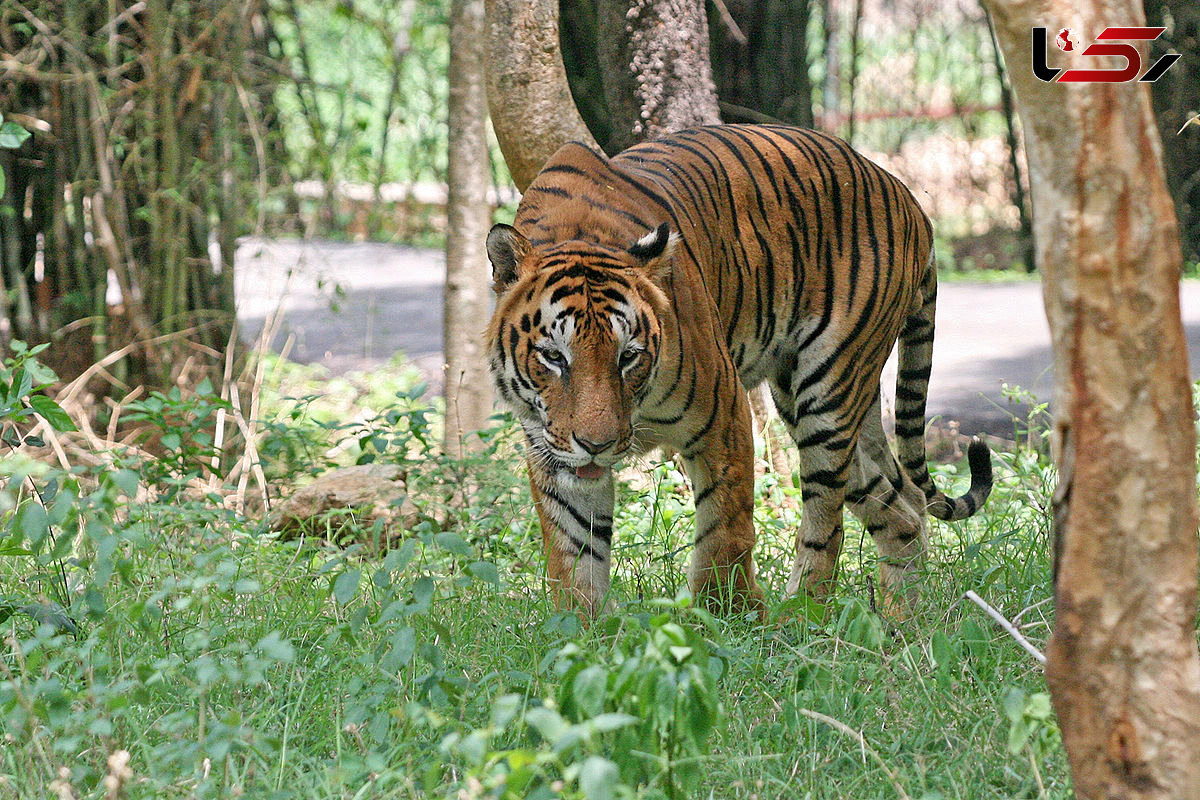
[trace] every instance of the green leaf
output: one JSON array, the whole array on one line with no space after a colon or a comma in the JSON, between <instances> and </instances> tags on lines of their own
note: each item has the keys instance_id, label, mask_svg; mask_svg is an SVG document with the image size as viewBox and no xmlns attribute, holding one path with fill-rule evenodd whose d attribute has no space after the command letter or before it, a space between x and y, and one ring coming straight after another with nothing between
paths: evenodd
<instances>
[{"instance_id":1,"label":"green leaf","mask_svg":"<svg viewBox=\"0 0 1200 800\"><path fill-rule=\"evenodd\" d=\"M51 601L41 603L31 603L20 606L16 610L31 617L40 624L52 626L60 632L77 633L78 628L65 609L58 603Z\"/></svg>"},{"instance_id":2,"label":"green leaf","mask_svg":"<svg viewBox=\"0 0 1200 800\"><path fill-rule=\"evenodd\" d=\"M1008 752L1013 755L1017 755L1029 740L1034 732L1033 726L1026 722L1013 722L1010 728L1007 746Z\"/></svg>"},{"instance_id":3,"label":"green leaf","mask_svg":"<svg viewBox=\"0 0 1200 800\"><path fill-rule=\"evenodd\" d=\"M415 634L412 628L407 626L397 630L391 637L389 650L380 661L380 667L385 671L390 673L398 670L410 662L416 649L416 643Z\"/></svg>"},{"instance_id":4,"label":"green leaf","mask_svg":"<svg viewBox=\"0 0 1200 800\"><path fill-rule=\"evenodd\" d=\"M1044 721L1050 719L1052 715L1052 709L1051 698L1049 694L1044 692L1038 692L1029 696L1024 709L1025 716Z\"/></svg>"},{"instance_id":5,"label":"green leaf","mask_svg":"<svg viewBox=\"0 0 1200 800\"><path fill-rule=\"evenodd\" d=\"M677 663L681 664L691 656L693 649L687 646L672 646L668 649Z\"/></svg>"},{"instance_id":6,"label":"green leaf","mask_svg":"<svg viewBox=\"0 0 1200 800\"><path fill-rule=\"evenodd\" d=\"M391 571L402 570L410 563L415 553L416 539L409 538L404 541L398 549L389 551L383 562L384 569Z\"/></svg>"},{"instance_id":7,"label":"green leaf","mask_svg":"<svg viewBox=\"0 0 1200 800\"><path fill-rule=\"evenodd\" d=\"M523 701L522 696L515 694L507 694L496 699L493 704L491 712L491 726L498 731L506 729L519 711Z\"/></svg>"},{"instance_id":8,"label":"green leaf","mask_svg":"<svg viewBox=\"0 0 1200 800\"><path fill-rule=\"evenodd\" d=\"M361 577L361 570L347 570L339 575L334 582L333 588L333 592L335 600L339 605L346 605L354 595L358 587Z\"/></svg>"},{"instance_id":9,"label":"green leaf","mask_svg":"<svg viewBox=\"0 0 1200 800\"><path fill-rule=\"evenodd\" d=\"M552 744L563 736L570 726L557 712L544 706L530 708L525 715L525 721L539 733L543 739Z\"/></svg>"},{"instance_id":10,"label":"green leaf","mask_svg":"<svg viewBox=\"0 0 1200 800\"><path fill-rule=\"evenodd\" d=\"M500 586L500 580L498 571L496 567L493 563L485 561L477 561L467 567L467 571L474 577L496 586Z\"/></svg>"},{"instance_id":11,"label":"green leaf","mask_svg":"<svg viewBox=\"0 0 1200 800\"><path fill-rule=\"evenodd\" d=\"M122 469L109 474L110 479L114 485L126 495L131 498L136 496L139 483L139 476L136 472L126 469Z\"/></svg>"},{"instance_id":12,"label":"green leaf","mask_svg":"<svg viewBox=\"0 0 1200 800\"><path fill-rule=\"evenodd\" d=\"M581 766L579 777L579 787L584 796L590 800L612 800L617 796L614 791L620 780L620 773L616 764L609 760L602 757L593 755L588 757Z\"/></svg>"},{"instance_id":13,"label":"green leaf","mask_svg":"<svg viewBox=\"0 0 1200 800\"><path fill-rule=\"evenodd\" d=\"M33 543L37 543L45 536L48 525L48 516L46 510L38 503L32 501L22 505L18 514L18 520L19 528L23 536Z\"/></svg>"},{"instance_id":14,"label":"green leaf","mask_svg":"<svg viewBox=\"0 0 1200 800\"><path fill-rule=\"evenodd\" d=\"M938 631L933 634L931 641L931 651L936 667L940 670L944 670L950 668L953 664L955 660L955 649L953 644L945 633L941 631Z\"/></svg>"},{"instance_id":15,"label":"green leaf","mask_svg":"<svg viewBox=\"0 0 1200 800\"><path fill-rule=\"evenodd\" d=\"M1007 718L1014 723L1022 719L1026 697L1024 690L1014 687L1010 687L1005 693L1002 699L1002 707Z\"/></svg>"},{"instance_id":16,"label":"green leaf","mask_svg":"<svg viewBox=\"0 0 1200 800\"><path fill-rule=\"evenodd\" d=\"M434 581L428 576L423 576L415 580L412 591L414 602L408 613L413 614L418 613L422 613L429 610L434 590Z\"/></svg>"},{"instance_id":17,"label":"green leaf","mask_svg":"<svg viewBox=\"0 0 1200 800\"><path fill-rule=\"evenodd\" d=\"M689 701L683 706L686 716L687 728L686 732L697 745L701 745L715 726L718 714L717 701L709 691L697 681L692 681L689 685L687 693Z\"/></svg>"},{"instance_id":18,"label":"green leaf","mask_svg":"<svg viewBox=\"0 0 1200 800\"><path fill-rule=\"evenodd\" d=\"M593 665L582 670L575 677L572 687L573 698L582 718L590 718L600 714L603 709L607 682L607 673L603 668Z\"/></svg>"},{"instance_id":19,"label":"green leaf","mask_svg":"<svg viewBox=\"0 0 1200 800\"><path fill-rule=\"evenodd\" d=\"M282 637L278 631L272 631L258 641L255 648L271 659L283 662L290 662L294 660L295 652L293 645L287 640Z\"/></svg>"},{"instance_id":20,"label":"green leaf","mask_svg":"<svg viewBox=\"0 0 1200 800\"><path fill-rule=\"evenodd\" d=\"M455 555L466 557L471 555L471 549L467 544L457 533L449 532L442 532L435 535L434 540L439 547Z\"/></svg>"},{"instance_id":21,"label":"green leaf","mask_svg":"<svg viewBox=\"0 0 1200 800\"><path fill-rule=\"evenodd\" d=\"M602 713L589 720L588 725L594 730L601 733L614 731L637 723L639 719L633 715L621 713Z\"/></svg>"},{"instance_id":22,"label":"green leaf","mask_svg":"<svg viewBox=\"0 0 1200 800\"><path fill-rule=\"evenodd\" d=\"M0 126L0 148L13 149L19 148L30 136L30 132L20 125L12 121L5 121Z\"/></svg>"},{"instance_id":23,"label":"green leaf","mask_svg":"<svg viewBox=\"0 0 1200 800\"><path fill-rule=\"evenodd\" d=\"M73 432L78 430L67 413L52 399L44 395L37 394L29 397L29 403L37 413L41 416L58 432Z\"/></svg>"}]
</instances>

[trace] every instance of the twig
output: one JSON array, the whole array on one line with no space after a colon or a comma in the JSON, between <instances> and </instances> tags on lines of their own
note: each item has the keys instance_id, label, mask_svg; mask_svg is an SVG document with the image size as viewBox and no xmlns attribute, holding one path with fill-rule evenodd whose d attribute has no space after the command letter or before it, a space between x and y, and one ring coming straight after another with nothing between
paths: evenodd
<instances>
[{"instance_id":1,"label":"twig","mask_svg":"<svg viewBox=\"0 0 1200 800\"><path fill-rule=\"evenodd\" d=\"M61 391L56 399L62 405L73 402L76 396L86 384L90 378L108 366L118 361L139 347L150 347L154 345L189 336L212 323L204 323L183 330L146 339L140 339L129 343L121 348L110 353L89 367Z\"/></svg>"},{"instance_id":2,"label":"twig","mask_svg":"<svg viewBox=\"0 0 1200 800\"><path fill-rule=\"evenodd\" d=\"M741 45L745 45L749 42L745 34L740 28L729 11L723 0L714 0L714 4L723 23L729 31L731 36Z\"/></svg>"},{"instance_id":3,"label":"twig","mask_svg":"<svg viewBox=\"0 0 1200 800\"><path fill-rule=\"evenodd\" d=\"M66 471L70 471L70 464L57 433L51 424L43 417L35 412L37 423L30 430L28 436L43 438L48 443L55 454L62 469Z\"/></svg>"},{"instance_id":4,"label":"twig","mask_svg":"<svg viewBox=\"0 0 1200 800\"><path fill-rule=\"evenodd\" d=\"M109 405L111 412L106 434L107 440L105 449L109 449L115 444L118 424L125 405L138 399L145 391L144 386L139 385L129 392L118 401L114 401L110 398L105 397L105 402Z\"/></svg>"},{"instance_id":5,"label":"twig","mask_svg":"<svg viewBox=\"0 0 1200 800\"><path fill-rule=\"evenodd\" d=\"M264 139L259 127L258 116L254 110L247 92L240 81L235 79L234 84L237 95L245 116L254 147L258 170L256 180L258 203L254 233L255 237L261 237L264 231L268 189L267 160Z\"/></svg>"},{"instance_id":6,"label":"twig","mask_svg":"<svg viewBox=\"0 0 1200 800\"><path fill-rule=\"evenodd\" d=\"M1044 667L1046 663L1046 656L1031 643L1021 633L1013 624L972 590L968 590L963 596L979 606Z\"/></svg>"},{"instance_id":7,"label":"twig","mask_svg":"<svg viewBox=\"0 0 1200 800\"><path fill-rule=\"evenodd\" d=\"M872 757L885 773L900 797L906 800L911 800L911 798L900 783L896 774L873 748L867 743L864 735L842 722L824 714L804 708L797 708L797 713L828 725L858 742L861 749Z\"/></svg>"}]
</instances>

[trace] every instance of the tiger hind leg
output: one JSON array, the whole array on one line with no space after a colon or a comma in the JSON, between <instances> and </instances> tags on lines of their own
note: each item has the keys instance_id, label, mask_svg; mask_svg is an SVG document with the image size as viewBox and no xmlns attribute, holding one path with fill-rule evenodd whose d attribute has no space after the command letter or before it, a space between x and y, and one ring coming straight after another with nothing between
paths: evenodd
<instances>
[{"instance_id":1,"label":"tiger hind leg","mask_svg":"<svg viewBox=\"0 0 1200 800\"><path fill-rule=\"evenodd\" d=\"M772 381L772 393L778 410L799 450L802 486L802 515L795 541L795 558L786 589L788 595L797 595L802 589L813 600L823 603L831 593L836 582L838 560L843 540L843 507L857 433L856 426L844 426L831 414L814 414L793 399L787 389Z\"/></svg>"},{"instance_id":2,"label":"tiger hind leg","mask_svg":"<svg viewBox=\"0 0 1200 800\"><path fill-rule=\"evenodd\" d=\"M850 509L872 536L879 550L880 582L885 608L902 617L913 607L916 583L923 565L927 547L923 493L900 468L890 448L882 427L880 404L877 399L864 421L855 450L846 499Z\"/></svg>"}]
</instances>

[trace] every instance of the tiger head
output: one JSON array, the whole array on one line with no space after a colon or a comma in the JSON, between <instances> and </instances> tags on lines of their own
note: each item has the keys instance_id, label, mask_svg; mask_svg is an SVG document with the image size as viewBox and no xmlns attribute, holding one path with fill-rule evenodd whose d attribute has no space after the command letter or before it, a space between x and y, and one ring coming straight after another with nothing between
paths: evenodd
<instances>
[{"instance_id":1,"label":"tiger head","mask_svg":"<svg viewBox=\"0 0 1200 800\"><path fill-rule=\"evenodd\" d=\"M669 305L661 286L670 266L675 238L667 222L621 249L579 239L538 247L514 228L500 223L491 229L486 241L498 302L487 333L489 365L499 397L510 407L522 423L532 448L531 459L552 475L567 473L584 482L604 478L613 464L633 448L636 411L652 387L659 362L662 331L661 320Z\"/></svg>"}]
</instances>

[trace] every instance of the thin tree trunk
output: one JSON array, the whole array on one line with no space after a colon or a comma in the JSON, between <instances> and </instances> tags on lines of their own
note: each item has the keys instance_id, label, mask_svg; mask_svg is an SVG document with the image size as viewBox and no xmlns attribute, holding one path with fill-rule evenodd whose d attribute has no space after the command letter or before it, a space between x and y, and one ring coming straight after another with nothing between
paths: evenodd
<instances>
[{"instance_id":1,"label":"thin tree trunk","mask_svg":"<svg viewBox=\"0 0 1200 800\"><path fill-rule=\"evenodd\" d=\"M1109 24L1144 25L1141 3L1134 0L988 0L1000 43L1006 57L1023 120L1035 212L1034 231L1053 343L1057 379L1055 456L1060 475L1055 498L1055 629L1047 651L1047 676L1079 798L1200 798L1200 660L1196 647L1197 573L1196 441L1178 289L1181 258L1173 207L1163 177L1161 148L1146 86L1135 84L1042 83L1028 69L1031 26L1053 23L1093 35ZM1067 66L1065 58L1050 48L1051 66Z\"/></svg>"},{"instance_id":2,"label":"thin tree trunk","mask_svg":"<svg viewBox=\"0 0 1200 800\"><path fill-rule=\"evenodd\" d=\"M993 47L994 65L996 69L1001 91L1002 110L1005 120L1005 134L1009 160L1009 165L1013 178L1013 201L1018 211L1020 237L1024 251L1022 255L1027 273L1036 272L1036 266L1033 249L1032 223L1024 180L1019 161L1018 142L1019 142L1014 105L1012 84L1008 74L990 15L986 15L990 37Z\"/></svg>"},{"instance_id":3,"label":"thin tree trunk","mask_svg":"<svg viewBox=\"0 0 1200 800\"><path fill-rule=\"evenodd\" d=\"M490 273L484 244L490 223L490 208L486 195L489 179L486 134L486 101L484 83L484 0L453 0L451 8L449 86L448 218L446 251L447 269L444 314L446 424L444 442L446 453L460 457L467 448L466 435L484 427L492 405L489 380L482 339L482 329L490 313Z\"/></svg>"},{"instance_id":4,"label":"thin tree trunk","mask_svg":"<svg viewBox=\"0 0 1200 800\"><path fill-rule=\"evenodd\" d=\"M379 153L374 184L374 211L378 212L383 203L381 189L387 177L387 153L391 129L391 122L401 87L403 67L410 49L410 30L415 9L415 0L404 0L399 7L399 19L389 42L392 62L388 90L383 111L379 147Z\"/></svg>"},{"instance_id":5,"label":"thin tree trunk","mask_svg":"<svg viewBox=\"0 0 1200 800\"><path fill-rule=\"evenodd\" d=\"M860 52L860 35L863 12L863 0L856 0L852 24L850 44L850 70L848 92L849 103L847 141L853 144L856 124L856 87L858 76Z\"/></svg>"},{"instance_id":6,"label":"thin tree trunk","mask_svg":"<svg viewBox=\"0 0 1200 800\"><path fill-rule=\"evenodd\" d=\"M828 131L832 131L840 108L840 90L841 76L838 40L838 18L836 4L838 0L822 0L823 15L824 61L825 72L822 90L822 127Z\"/></svg>"}]
</instances>

